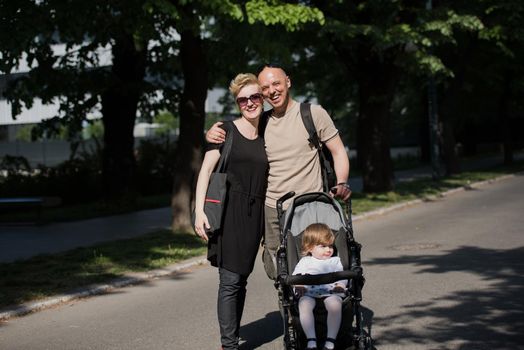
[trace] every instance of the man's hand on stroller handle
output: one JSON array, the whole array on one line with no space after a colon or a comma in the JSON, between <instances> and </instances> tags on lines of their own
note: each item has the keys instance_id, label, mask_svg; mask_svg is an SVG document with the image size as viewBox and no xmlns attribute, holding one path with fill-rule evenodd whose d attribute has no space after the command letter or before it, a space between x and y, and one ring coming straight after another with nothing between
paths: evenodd
<instances>
[{"instance_id":1,"label":"man's hand on stroller handle","mask_svg":"<svg viewBox=\"0 0 524 350\"><path fill-rule=\"evenodd\" d=\"M342 199L343 201L347 201L350 197L352 192L349 185L345 182L340 182L335 186L330 189L331 194L335 197L338 198Z\"/></svg>"}]
</instances>

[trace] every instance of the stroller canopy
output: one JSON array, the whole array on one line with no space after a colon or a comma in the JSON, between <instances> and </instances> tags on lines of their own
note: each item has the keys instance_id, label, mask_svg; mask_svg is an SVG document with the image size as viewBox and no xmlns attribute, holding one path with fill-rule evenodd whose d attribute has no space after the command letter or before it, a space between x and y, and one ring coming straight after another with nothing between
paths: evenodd
<instances>
[{"instance_id":1,"label":"stroller canopy","mask_svg":"<svg viewBox=\"0 0 524 350\"><path fill-rule=\"evenodd\" d=\"M348 227L347 222L342 208L338 202L326 193L320 192L314 192L301 195L296 197L286 212L283 229L295 237L301 234L308 225L315 223L323 223L330 227L332 230L337 231L344 227Z\"/></svg>"}]
</instances>

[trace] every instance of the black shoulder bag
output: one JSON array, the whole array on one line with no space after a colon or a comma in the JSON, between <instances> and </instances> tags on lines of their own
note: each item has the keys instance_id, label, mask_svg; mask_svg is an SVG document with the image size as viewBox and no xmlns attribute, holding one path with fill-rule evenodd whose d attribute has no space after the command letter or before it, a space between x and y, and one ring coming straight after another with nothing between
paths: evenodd
<instances>
[{"instance_id":1,"label":"black shoulder bag","mask_svg":"<svg viewBox=\"0 0 524 350\"><path fill-rule=\"evenodd\" d=\"M226 131L226 139L223 146L218 164L213 173L211 174L205 199L204 206L204 211L208 219L210 229L206 231L209 237L222 227L223 216L224 212L227 192L227 169L233 141L233 130L231 127L231 122L224 122L224 128ZM195 212L193 210L192 220L193 228L195 224Z\"/></svg>"}]
</instances>

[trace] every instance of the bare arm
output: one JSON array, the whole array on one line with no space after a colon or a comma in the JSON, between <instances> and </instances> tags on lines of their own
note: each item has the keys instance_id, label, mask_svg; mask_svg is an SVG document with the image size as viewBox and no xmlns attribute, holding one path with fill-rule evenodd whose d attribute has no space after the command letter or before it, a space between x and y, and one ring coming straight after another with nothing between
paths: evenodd
<instances>
[{"instance_id":1,"label":"bare arm","mask_svg":"<svg viewBox=\"0 0 524 350\"><path fill-rule=\"evenodd\" d=\"M198 236L207 241L208 239L205 228L210 228L208 219L204 212L204 207L205 197L208 187L210 176L220 157L220 152L216 149L205 153L204 159L199 174L197 182L195 198L195 230Z\"/></svg>"},{"instance_id":2,"label":"bare arm","mask_svg":"<svg viewBox=\"0 0 524 350\"><path fill-rule=\"evenodd\" d=\"M216 122L206 133L205 140L209 143L219 144L224 142L225 141L226 131L219 126L223 124L223 122Z\"/></svg>"},{"instance_id":3,"label":"bare arm","mask_svg":"<svg viewBox=\"0 0 524 350\"><path fill-rule=\"evenodd\" d=\"M339 135L337 135L325 143L326 146L331 153L333 157L334 163L334 170L336 175L337 181L336 192L333 192L335 196L345 201L350 198L351 192L348 186L346 185L349 178L350 166L349 159L346 150L342 141Z\"/></svg>"}]
</instances>

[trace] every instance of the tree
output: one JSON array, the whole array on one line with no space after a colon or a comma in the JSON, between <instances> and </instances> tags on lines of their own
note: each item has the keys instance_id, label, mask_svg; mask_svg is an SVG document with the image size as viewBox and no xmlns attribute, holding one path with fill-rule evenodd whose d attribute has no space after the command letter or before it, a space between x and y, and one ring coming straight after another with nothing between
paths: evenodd
<instances>
[{"instance_id":1,"label":"tree","mask_svg":"<svg viewBox=\"0 0 524 350\"><path fill-rule=\"evenodd\" d=\"M457 149L456 145L460 142L466 154L474 154L478 142L502 142L504 146L504 160L510 164L513 144L512 135L519 102L519 82L523 72L522 61L523 36L522 32L523 4L518 1L502 1L486 0L473 3L467 1L439 2L440 6L453 6L457 12L469 14L476 17L481 23L475 32L461 31L454 36L455 40L439 47L436 52L453 74L440 80L440 109L443 128L443 150L447 174L452 174L460 171Z\"/></svg>"},{"instance_id":2,"label":"tree","mask_svg":"<svg viewBox=\"0 0 524 350\"><path fill-rule=\"evenodd\" d=\"M88 113L100 108L104 127L104 177L105 193L114 198L132 192L134 161L132 132L138 109L144 117L151 117L163 108L180 114L180 131L173 190L173 228L189 228L189 210L193 178L200 165L204 114L204 105L208 83L204 37L209 33L203 28L208 22L230 19L252 23L259 22L267 24L283 23L287 28L294 28L305 22L321 18L320 12L300 5L274 1L254 0L240 3L214 0L201 1L151 0L111 1L95 0L90 2L50 0L44 2L33 0L2 0L2 44L1 71L10 75L25 57L30 71L11 80L6 96L12 104L13 115L18 115L23 107L30 107L34 98L41 97L44 103L60 102L60 114L43 124L43 129L57 130L57 124L66 123L80 131L82 122ZM53 52L57 44L66 46L63 53ZM109 51L112 59L104 62L104 53ZM82 15L71 16L74 12Z\"/></svg>"},{"instance_id":3,"label":"tree","mask_svg":"<svg viewBox=\"0 0 524 350\"><path fill-rule=\"evenodd\" d=\"M480 23L474 16L458 14L450 8L440 8L429 12L423 3L408 1L371 1L325 2L318 1L313 3L325 14L326 24L320 31L321 37L331 44L334 55L345 68L343 72L346 81L355 80L357 87L356 103L358 108L357 127L357 144L358 162L363 173L364 192L388 191L393 187L393 175L389 151L390 143L390 115L391 105L397 92L398 82L404 75L451 74L431 48L454 40L453 36L456 28L479 29Z\"/></svg>"},{"instance_id":4,"label":"tree","mask_svg":"<svg viewBox=\"0 0 524 350\"><path fill-rule=\"evenodd\" d=\"M483 12L481 17L486 26L480 33L479 38L490 43L484 49L484 56L492 58L484 61L486 71L491 74L484 75L490 78L485 80L485 85L491 87L493 91L499 91L495 96L497 108L497 113L500 119L499 128L500 138L503 144L504 156L504 164L511 164L513 160L513 150L515 142L515 135L520 136L517 125L517 120L523 118L523 109L524 105L521 97L524 92L524 67L522 63L524 59L524 3L518 0L508 1L482 0L481 4Z\"/></svg>"},{"instance_id":5,"label":"tree","mask_svg":"<svg viewBox=\"0 0 524 350\"><path fill-rule=\"evenodd\" d=\"M180 136L177 147L176 172L174 179L172 201L172 230L189 230L192 226L190 220L190 208L193 197L194 183L200 167L203 141L203 130L205 114L204 107L207 89L214 84L209 83L209 67L221 68L212 63L217 57L206 57L205 48L212 44L213 38L204 40L203 37L211 35L214 30L205 28L224 21L239 24L245 22L252 24L259 22L266 24L281 24L289 30L293 30L305 22L322 19L321 15L318 10L308 8L304 6L284 3L277 1L252 0L239 5L226 1L189 2L182 6L176 6L182 17L181 26L177 28L181 35L180 55L184 81L184 90L181 97L180 108ZM235 46L243 45L243 42L231 42ZM243 64L248 65L247 59Z\"/></svg>"},{"instance_id":6,"label":"tree","mask_svg":"<svg viewBox=\"0 0 524 350\"><path fill-rule=\"evenodd\" d=\"M205 114L205 102L208 86L208 73L206 57L200 35L200 20L192 7L186 6L183 9L185 26L180 30L181 40L180 56L184 80L184 88L180 103L180 131L175 162L176 173L174 177L173 194L171 203L173 216L172 226L174 230L180 229L187 230L191 228L189 220L189 211L193 190L193 184L195 175L198 171L201 161L201 152L203 141L202 131L204 126Z\"/></svg>"},{"instance_id":7,"label":"tree","mask_svg":"<svg viewBox=\"0 0 524 350\"><path fill-rule=\"evenodd\" d=\"M146 116L161 108L172 108L177 99L177 69L176 58L178 41L171 31L170 21L173 16L165 13L162 1L75 1L66 2L58 0L38 1L26 0L22 1L4 0L0 4L2 12L2 52L0 70L8 75L25 60L28 65L28 73L13 76L5 94L12 106L13 116L18 115L23 107L31 107L34 97L40 97L44 103L59 103L60 109L56 117L42 123L41 131L56 132L61 124L68 124L69 130L81 132L82 123L91 111L101 110L104 129L104 152L103 173L104 193L111 198L133 193L134 146L133 129L138 109ZM159 95L163 98L153 98Z\"/></svg>"}]
</instances>

